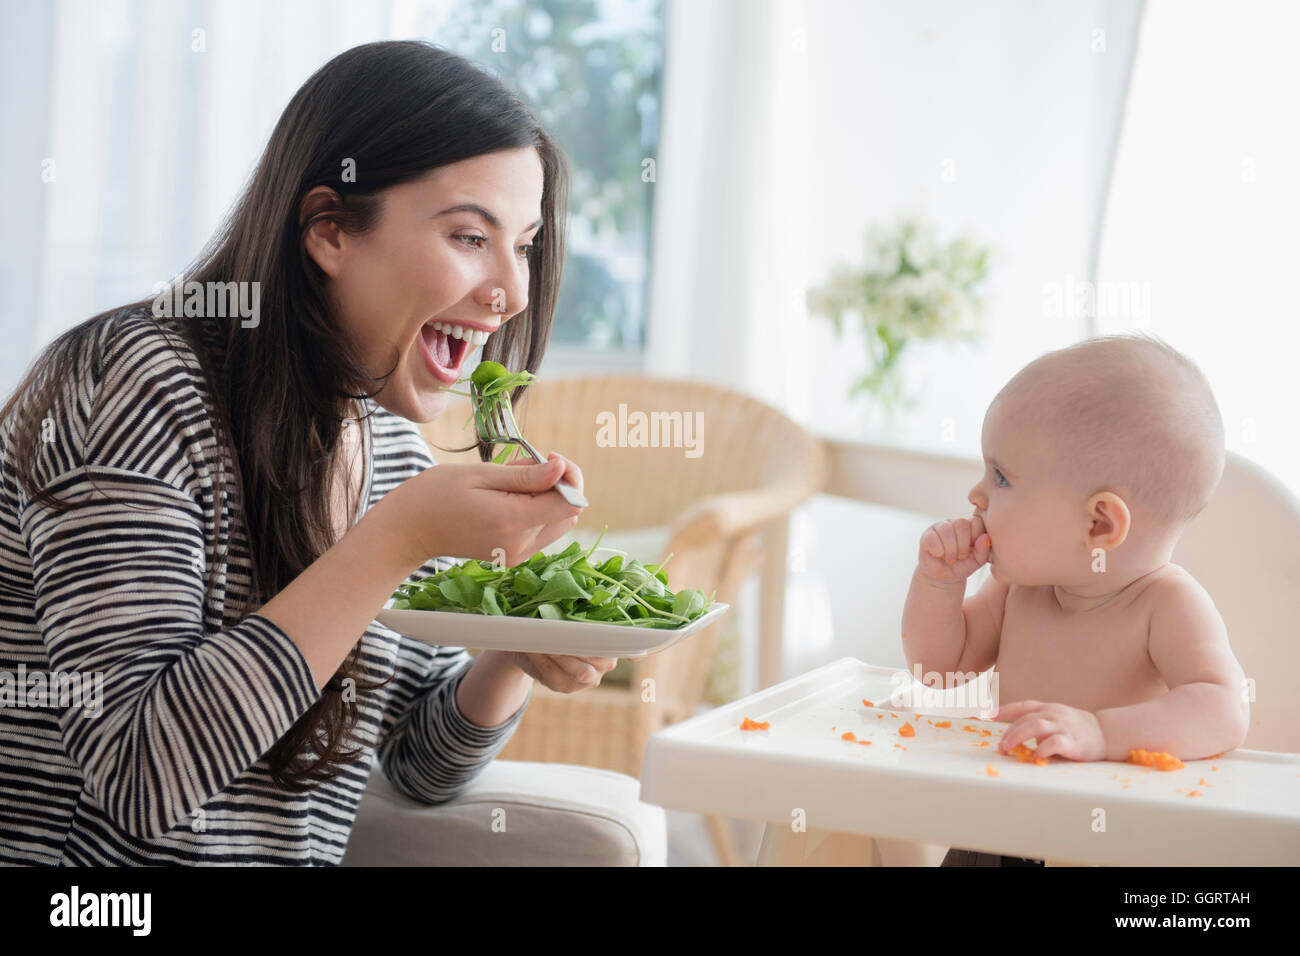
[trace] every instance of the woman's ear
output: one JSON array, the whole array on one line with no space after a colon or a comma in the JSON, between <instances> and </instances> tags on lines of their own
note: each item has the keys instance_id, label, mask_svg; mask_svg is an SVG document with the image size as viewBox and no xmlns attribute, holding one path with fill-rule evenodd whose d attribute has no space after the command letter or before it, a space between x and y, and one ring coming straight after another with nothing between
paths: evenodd
<instances>
[{"instance_id":1,"label":"woman's ear","mask_svg":"<svg viewBox=\"0 0 1300 956\"><path fill-rule=\"evenodd\" d=\"M310 224L303 236L304 246L308 254L321 270L331 278L336 278L341 270L346 249L346 234L332 218L319 218ZM339 207L339 196L334 190L326 186L316 186L303 197L299 207L299 223L305 223L323 209Z\"/></svg>"},{"instance_id":2,"label":"woman's ear","mask_svg":"<svg viewBox=\"0 0 1300 956\"><path fill-rule=\"evenodd\" d=\"M1131 529L1131 513L1127 505L1120 496L1112 492L1101 492L1091 497L1088 502L1088 512L1091 522L1089 534L1089 542L1092 547L1100 547L1108 551L1114 550L1126 539Z\"/></svg>"}]
</instances>

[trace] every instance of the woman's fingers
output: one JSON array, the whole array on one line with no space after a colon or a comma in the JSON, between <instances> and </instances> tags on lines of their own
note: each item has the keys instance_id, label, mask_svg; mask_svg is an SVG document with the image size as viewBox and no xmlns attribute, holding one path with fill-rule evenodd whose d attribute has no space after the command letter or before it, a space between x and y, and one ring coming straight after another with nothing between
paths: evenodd
<instances>
[{"instance_id":1,"label":"woman's fingers","mask_svg":"<svg viewBox=\"0 0 1300 956\"><path fill-rule=\"evenodd\" d=\"M557 453L552 453L565 462L565 469L562 479L567 481L581 493L584 489L584 481L582 472L578 465Z\"/></svg>"},{"instance_id":2,"label":"woman's fingers","mask_svg":"<svg viewBox=\"0 0 1300 956\"><path fill-rule=\"evenodd\" d=\"M557 460L564 463L564 468L558 475L557 480L566 480L579 491L584 491L584 480L582 472L578 465L557 452L553 452L548 455L546 464L550 465ZM529 458L520 458L507 463L512 466L538 467L539 463L532 462Z\"/></svg>"},{"instance_id":3,"label":"woman's fingers","mask_svg":"<svg viewBox=\"0 0 1300 956\"><path fill-rule=\"evenodd\" d=\"M562 463L553 458L543 463L523 462L513 463L511 467L504 468L488 463L483 463L479 466L485 487L505 492L537 494L552 488L564 472Z\"/></svg>"},{"instance_id":4,"label":"woman's fingers","mask_svg":"<svg viewBox=\"0 0 1300 956\"><path fill-rule=\"evenodd\" d=\"M599 685L602 676L617 665L618 658L582 657L567 655L551 655L526 653L522 655L531 666L520 666L523 670L552 690L562 693L571 693Z\"/></svg>"},{"instance_id":5,"label":"woman's fingers","mask_svg":"<svg viewBox=\"0 0 1300 956\"><path fill-rule=\"evenodd\" d=\"M581 658L564 655L547 655L547 659L554 669L555 682L547 685L550 689L564 693L569 693L599 684L601 674Z\"/></svg>"}]
</instances>

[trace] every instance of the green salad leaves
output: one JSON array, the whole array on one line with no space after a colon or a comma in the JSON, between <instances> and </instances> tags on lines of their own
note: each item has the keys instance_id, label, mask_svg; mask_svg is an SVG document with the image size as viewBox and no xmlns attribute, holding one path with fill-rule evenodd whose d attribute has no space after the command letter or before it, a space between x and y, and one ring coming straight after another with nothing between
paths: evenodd
<instances>
[{"instance_id":1,"label":"green salad leaves","mask_svg":"<svg viewBox=\"0 0 1300 956\"><path fill-rule=\"evenodd\" d=\"M493 416L498 405L504 404L509 408L509 395L517 387L530 384L537 379L529 371L509 372L502 364L492 361L481 361L469 377L457 381L457 385L467 382L478 392L482 414L486 416ZM508 445L492 459L496 464L503 464L513 455L521 453L517 445ZM442 390L474 400L472 392L462 392L448 386L441 386ZM478 411L466 422L475 421Z\"/></svg>"},{"instance_id":2,"label":"green salad leaves","mask_svg":"<svg viewBox=\"0 0 1300 956\"><path fill-rule=\"evenodd\" d=\"M637 627L675 629L703 615L713 602L702 590L684 589L675 593L668 589L668 576L662 565L644 565L617 552L603 562L592 562L595 551L617 551L611 548L598 548L604 529L593 546L584 551L576 541L558 554L535 553L529 560L511 568L501 568L482 560L470 559L413 584L401 584L393 594L395 610L411 609L605 623Z\"/></svg>"}]
</instances>

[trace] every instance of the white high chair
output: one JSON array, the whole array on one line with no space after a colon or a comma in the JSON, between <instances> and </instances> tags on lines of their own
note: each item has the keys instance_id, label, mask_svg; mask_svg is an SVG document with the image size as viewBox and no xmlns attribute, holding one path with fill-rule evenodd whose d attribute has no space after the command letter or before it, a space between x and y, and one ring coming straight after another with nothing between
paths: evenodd
<instances>
[{"instance_id":1,"label":"white high chair","mask_svg":"<svg viewBox=\"0 0 1300 956\"><path fill-rule=\"evenodd\" d=\"M1173 554L1173 561L1193 575L1213 599L1226 624L1232 648L1253 690L1250 729L1243 748L1295 753L1300 751L1300 706L1291 684L1300 662L1300 526L1300 500L1274 477L1247 459L1229 451L1222 481L1209 505L1188 527ZM960 512L984 468L980 460L868 444L827 441L831 471L824 493L940 519ZM824 841L805 862L871 861L881 865L938 865L948 848L932 844L837 835Z\"/></svg>"}]
</instances>

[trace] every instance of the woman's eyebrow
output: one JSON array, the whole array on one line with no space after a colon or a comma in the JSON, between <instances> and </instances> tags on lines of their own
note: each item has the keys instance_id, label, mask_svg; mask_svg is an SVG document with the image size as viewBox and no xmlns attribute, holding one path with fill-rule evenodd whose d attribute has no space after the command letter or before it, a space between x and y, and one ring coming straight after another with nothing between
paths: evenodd
<instances>
[{"instance_id":1,"label":"woman's eyebrow","mask_svg":"<svg viewBox=\"0 0 1300 956\"><path fill-rule=\"evenodd\" d=\"M476 203L463 203L447 208L436 214L434 218L458 212L470 212L478 215L486 221L491 228L500 229L501 223L494 214L484 207ZM543 223L543 219L539 219L522 230L526 232L541 227Z\"/></svg>"}]
</instances>

